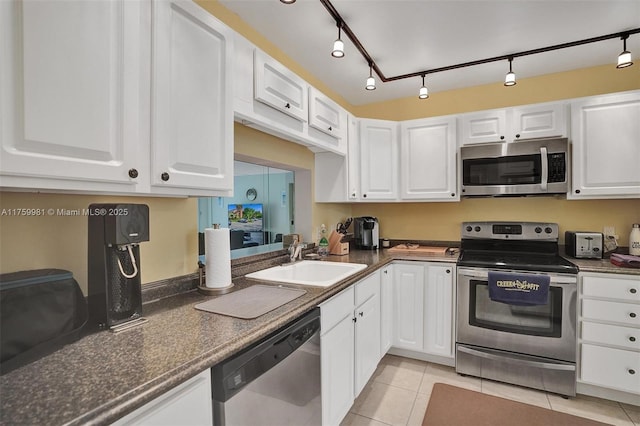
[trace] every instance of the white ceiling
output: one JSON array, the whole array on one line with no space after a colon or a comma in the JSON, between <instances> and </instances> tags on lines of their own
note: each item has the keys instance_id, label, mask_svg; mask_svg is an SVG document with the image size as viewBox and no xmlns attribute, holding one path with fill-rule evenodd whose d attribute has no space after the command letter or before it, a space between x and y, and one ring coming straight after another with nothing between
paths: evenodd
<instances>
[{"instance_id":1,"label":"white ceiling","mask_svg":"<svg viewBox=\"0 0 640 426\"><path fill-rule=\"evenodd\" d=\"M640 27L640 0L331 0L334 6L387 77L404 74L600 36ZM364 87L368 71L367 63L343 33L346 56L338 60L329 55L337 35L337 26L319 0L297 0L293 5L286 5L277 0L219 0L222 4L234 12L308 71L351 103L357 105L417 95L421 82L419 77L382 84L378 78L376 91L366 91ZM518 79L604 64L615 66L616 57L622 50L622 40L616 39L514 59L513 67ZM502 82L508 69L507 60L493 63L427 75L427 85L431 93L471 86ZM640 34L634 34L627 40L627 48L635 59L635 66L640 66Z\"/></svg>"}]
</instances>

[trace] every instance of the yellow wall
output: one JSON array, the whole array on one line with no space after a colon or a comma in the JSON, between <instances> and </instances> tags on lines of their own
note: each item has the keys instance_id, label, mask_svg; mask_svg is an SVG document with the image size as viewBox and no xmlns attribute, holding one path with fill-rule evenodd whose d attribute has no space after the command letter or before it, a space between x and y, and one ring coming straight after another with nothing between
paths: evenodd
<instances>
[{"instance_id":1,"label":"yellow wall","mask_svg":"<svg viewBox=\"0 0 640 426\"><path fill-rule=\"evenodd\" d=\"M489 221L494 220L535 221L559 223L562 244L564 241L564 230L602 232L604 226L615 226L620 246L627 246L632 223L640 223L640 200L589 200L571 201L549 197L531 197L529 198L488 198L464 199L458 203L431 203L359 204L353 205L351 213L355 216L377 216L379 221L381 238L418 240L435 240L456 241L460 240L460 223L464 221Z\"/></svg>"},{"instance_id":2,"label":"yellow wall","mask_svg":"<svg viewBox=\"0 0 640 426\"><path fill-rule=\"evenodd\" d=\"M150 211L150 242L140 243L141 279L145 283L195 272L197 268L198 251L197 226L197 198L124 197L89 195L72 195L0 192L0 211L4 209L37 208L46 209L86 209L91 203L135 203L148 204ZM49 215L33 217L11 216L5 214L0 217L0 273L43 268L57 268L70 270L85 292L87 287L87 256L88 220L86 216L67 216Z\"/></svg>"}]
</instances>

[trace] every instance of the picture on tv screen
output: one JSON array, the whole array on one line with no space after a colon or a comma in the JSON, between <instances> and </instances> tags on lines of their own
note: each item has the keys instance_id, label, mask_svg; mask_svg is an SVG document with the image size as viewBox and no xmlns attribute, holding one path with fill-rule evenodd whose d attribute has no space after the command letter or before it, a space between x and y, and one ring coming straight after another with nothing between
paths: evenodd
<instances>
[{"instance_id":1,"label":"picture on tv screen","mask_svg":"<svg viewBox=\"0 0 640 426\"><path fill-rule=\"evenodd\" d=\"M259 232L263 230L263 204L229 204L228 208L229 230L241 230L247 232Z\"/></svg>"}]
</instances>

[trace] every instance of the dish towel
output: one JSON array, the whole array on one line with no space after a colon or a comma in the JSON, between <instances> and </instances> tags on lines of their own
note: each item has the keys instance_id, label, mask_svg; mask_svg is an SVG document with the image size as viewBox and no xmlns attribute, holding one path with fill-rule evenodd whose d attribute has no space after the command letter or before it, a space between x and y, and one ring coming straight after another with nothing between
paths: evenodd
<instances>
[{"instance_id":1,"label":"dish towel","mask_svg":"<svg viewBox=\"0 0 640 426\"><path fill-rule=\"evenodd\" d=\"M548 275L501 272L493 272L489 271L488 277L489 296L491 300L504 303L523 306L544 305L548 303L548 299L550 278Z\"/></svg>"}]
</instances>

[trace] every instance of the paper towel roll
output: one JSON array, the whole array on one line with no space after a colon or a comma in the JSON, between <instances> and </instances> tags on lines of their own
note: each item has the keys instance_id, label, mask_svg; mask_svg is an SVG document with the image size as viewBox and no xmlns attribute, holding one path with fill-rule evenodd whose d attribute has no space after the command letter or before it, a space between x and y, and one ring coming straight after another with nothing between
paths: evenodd
<instances>
[{"instance_id":1,"label":"paper towel roll","mask_svg":"<svg viewBox=\"0 0 640 426\"><path fill-rule=\"evenodd\" d=\"M205 261L206 275L205 286L208 288L223 288L232 285L231 273L230 250L230 236L228 228L222 228L218 229L210 228L205 228Z\"/></svg>"}]
</instances>

